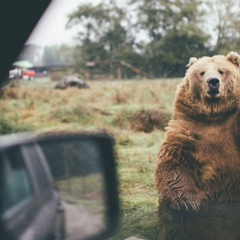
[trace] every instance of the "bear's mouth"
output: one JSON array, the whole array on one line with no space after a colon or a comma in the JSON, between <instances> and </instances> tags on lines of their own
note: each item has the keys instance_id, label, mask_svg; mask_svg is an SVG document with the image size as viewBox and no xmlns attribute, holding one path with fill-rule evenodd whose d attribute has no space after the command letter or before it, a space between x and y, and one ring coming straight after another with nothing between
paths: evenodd
<instances>
[{"instance_id":1,"label":"bear's mouth","mask_svg":"<svg viewBox=\"0 0 240 240\"><path fill-rule=\"evenodd\" d=\"M208 97L214 98L218 97L220 94L219 90L220 84L220 80L217 78L209 78L207 81L208 87L209 89L207 93L210 96Z\"/></svg>"},{"instance_id":2,"label":"bear's mouth","mask_svg":"<svg viewBox=\"0 0 240 240\"><path fill-rule=\"evenodd\" d=\"M219 90L217 89L212 89L207 92L207 93L210 97L214 98L219 96L220 94Z\"/></svg>"}]
</instances>

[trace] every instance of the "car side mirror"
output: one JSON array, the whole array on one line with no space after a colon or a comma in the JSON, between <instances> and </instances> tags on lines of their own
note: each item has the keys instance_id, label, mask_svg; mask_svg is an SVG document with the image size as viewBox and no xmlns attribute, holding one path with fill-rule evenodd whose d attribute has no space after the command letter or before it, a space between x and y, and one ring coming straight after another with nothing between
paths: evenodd
<instances>
[{"instance_id":1,"label":"car side mirror","mask_svg":"<svg viewBox=\"0 0 240 240\"><path fill-rule=\"evenodd\" d=\"M53 132L31 136L20 134L5 137L4 143L0 140L0 209L3 235L10 236L14 239L23 239L30 234L32 234L32 239L46 239L49 233L55 237L61 237L67 239L103 239L110 236L117 227L119 215L119 206L115 156L114 153L114 140L108 135L104 133L100 134L82 134L70 132ZM29 233L30 229L34 229L33 233Z\"/></svg>"}]
</instances>

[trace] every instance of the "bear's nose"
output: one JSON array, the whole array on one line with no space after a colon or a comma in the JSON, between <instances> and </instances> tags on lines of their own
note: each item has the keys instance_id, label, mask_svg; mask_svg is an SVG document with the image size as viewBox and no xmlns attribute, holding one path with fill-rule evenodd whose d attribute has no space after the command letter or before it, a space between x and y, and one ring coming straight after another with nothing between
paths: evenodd
<instances>
[{"instance_id":1,"label":"bear's nose","mask_svg":"<svg viewBox=\"0 0 240 240\"><path fill-rule=\"evenodd\" d=\"M210 88L210 89L215 90L217 90L219 87L219 79L217 78L209 78L211 79L207 79L209 80L207 81Z\"/></svg>"}]
</instances>

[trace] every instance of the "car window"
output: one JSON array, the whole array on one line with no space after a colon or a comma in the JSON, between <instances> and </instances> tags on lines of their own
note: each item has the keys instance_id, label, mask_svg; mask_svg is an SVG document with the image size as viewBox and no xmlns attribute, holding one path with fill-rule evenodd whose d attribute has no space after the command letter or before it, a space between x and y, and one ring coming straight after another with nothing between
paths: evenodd
<instances>
[{"instance_id":1,"label":"car window","mask_svg":"<svg viewBox=\"0 0 240 240\"><path fill-rule=\"evenodd\" d=\"M3 155L0 156L0 161L2 161L2 183L3 185L0 191L0 195L2 206L2 211L4 212L31 196L32 196L32 189L28 173L26 167L18 147L10 150Z\"/></svg>"}]
</instances>

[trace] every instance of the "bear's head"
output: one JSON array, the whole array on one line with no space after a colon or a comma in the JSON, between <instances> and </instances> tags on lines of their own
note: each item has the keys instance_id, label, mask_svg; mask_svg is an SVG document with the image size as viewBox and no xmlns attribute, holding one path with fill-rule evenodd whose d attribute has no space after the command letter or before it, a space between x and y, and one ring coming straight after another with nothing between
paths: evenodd
<instances>
[{"instance_id":1,"label":"bear's head","mask_svg":"<svg viewBox=\"0 0 240 240\"><path fill-rule=\"evenodd\" d=\"M190 58L187 71L184 79L179 88L176 103L181 103L183 104L193 111L194 115L200 115L211 116L225 113L237 108L238 104L238 99L240 95L240 91L239 87L240 81L240 56L234 52L230 52L227 56L219 55L211 57L203 57L199 59L195 58Z\"/></svg>"}]
</instances>

